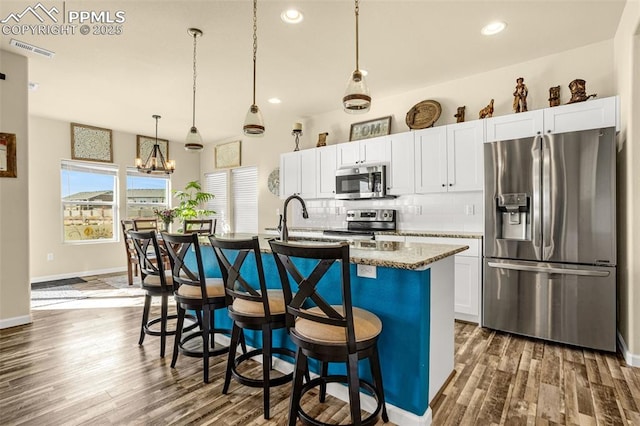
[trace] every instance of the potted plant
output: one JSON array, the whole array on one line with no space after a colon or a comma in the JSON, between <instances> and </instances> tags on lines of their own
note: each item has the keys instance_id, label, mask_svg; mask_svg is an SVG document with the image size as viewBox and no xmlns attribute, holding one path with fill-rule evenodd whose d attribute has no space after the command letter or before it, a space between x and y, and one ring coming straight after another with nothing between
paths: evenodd
<instances>
[{"instance_id":1,"label":"potted plant","mask_svg":"<svg viewBox=\"0 0 640 426\"><path fill-rule=\"evenodd\" d=\"M188 219L196 219L205 216L209 216L215 214L215 211L201 208L202 204L214 198L214 194L202 191L199 181L189 181L186 185L183 190L173 190L174 197L180 201L178 206L175 209L176 217L180 219L182 223L182 230L184 230L184 221Z\"/></svg>"}]
</instances>

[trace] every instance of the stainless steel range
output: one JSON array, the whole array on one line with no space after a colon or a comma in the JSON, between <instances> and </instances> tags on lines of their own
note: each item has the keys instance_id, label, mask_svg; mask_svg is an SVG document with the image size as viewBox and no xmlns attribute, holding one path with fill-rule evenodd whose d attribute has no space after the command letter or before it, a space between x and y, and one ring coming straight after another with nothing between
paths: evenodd
<instances>
[{"instance_id":1,"label":"stainless steel range","mask_svg":"<svg viewBox=\"0 0 640 426\"><path fill-rule=\"evenodd\" d=\"M390 209L355 209L348 210L346 215L347 229L343 230L325 230L323 233L325 237L351 240L362 239L373 240L376 231L394 231L396 228L396 210Z\"/></svg>"}]
</instances>

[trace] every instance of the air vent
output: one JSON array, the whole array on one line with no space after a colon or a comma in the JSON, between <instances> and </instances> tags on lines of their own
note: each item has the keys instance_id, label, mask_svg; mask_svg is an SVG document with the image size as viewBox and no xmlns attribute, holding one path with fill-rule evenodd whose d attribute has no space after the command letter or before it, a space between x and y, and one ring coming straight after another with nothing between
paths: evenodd
<instances>
[{"instance_id":1,"label":"air vent","mask_svg":"<svg viewBox=\"0 0 640 426\"><path fill-rule=\"evenodd\" d=\"M55 54L54 52L23 42L11 38L10 45L23 50L48 58L52 58Z\"/></svg>"}]
</instances>

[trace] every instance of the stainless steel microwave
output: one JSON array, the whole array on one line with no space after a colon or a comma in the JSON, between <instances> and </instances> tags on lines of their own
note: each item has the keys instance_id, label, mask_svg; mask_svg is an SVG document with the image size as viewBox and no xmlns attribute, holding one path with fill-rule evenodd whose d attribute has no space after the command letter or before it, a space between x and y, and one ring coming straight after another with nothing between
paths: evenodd
<instances>
[{"instance_id":1,"label":"stainless steel microwave","mask_svg":"<svg viewBox=\"0 0 640 426\"><path fill-rule=\"evenodd\" d=\"M343 168L336 170L336 199L362 199L383 198L387 197L386 190L386 165L372 165L366 166Z\"/></svg>"}]
</instances>

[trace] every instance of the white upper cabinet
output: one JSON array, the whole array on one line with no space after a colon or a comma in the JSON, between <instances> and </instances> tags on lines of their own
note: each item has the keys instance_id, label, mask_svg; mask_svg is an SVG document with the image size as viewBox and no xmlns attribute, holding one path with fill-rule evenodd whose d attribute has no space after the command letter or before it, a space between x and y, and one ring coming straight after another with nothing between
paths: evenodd
<instances>
[{"instance_id":1,"label":"white upper cabinet","mask_svg":"<svg viewBox=\"0 0 640 426\"><path fill-rule=\"evenodd\" d=\"M304 198L316 198L316 149L305 150L282 154L280 158L280 198L284 199L293 194L299 195Z\"/></svg>"},{"instance_id":2,"label":"white upper cabinet","mask_svg":"<svg viewBox=\"0 0 640 426\"><path fill-rule=\"evenodd\" d=\"M619 101L618 97L611 97L601 99L582 102L503 116L486 119L486 142L524 138L545 134L553 134L607 127L615 127L619 129L618 119Z\"/></svg>"},{"instance_id":3,"label":"white upper cabinet","mask_svg":"<svg viewBox=\"0 0 640 426\"><path fill-rule=\"evenodd\" d=\"M316 198L335 198L335 175L337 163L336 152L337 152L336 145L322 147L317 149L316 158L316 170L317 174L316 185Z\"/></svg>"},{"instance_id":4,"label":"white upper cabinet","mask_svg":"<svg viewBox=\"0 0 640 426\"><path fill-rule=\"evenodd\" d=\"M447 181L448 191L483 191L484 170L483 155L484 123L479 120L467 122L447 125Z\"/></svg>"},{"instance_id":5,"label":"white upper cabinet","mask_svg":"<svg viewBox=\"0 0 640 426\"><path fill-rule=\"evenodd\" d=\"M389 164L387 188L388 194L395 195L414 194L414 152L414 136L413 132L404 132L406 133L395 134L390 136L390 160Z\"/></svg>"},{"instance_id":6,"label":"white upper cabinet","mask_svg":"<svg viewBox=\"0 0 640 426\"><path fill-rule=\"evenodd\" d=\"M544 109L544 133L562 133L574 131L595 129L599 128L614 127L619 131L619 125L618 121L619 97L610 97L601 99L593 100Z\"/></svg>"},{"instance_id":7,"label":"white upper cabinet","mask_svg":"<svg viewBox=\"0 0 640 426\"><path fill-rule=\"evenodd\" d=\"M474 121L420 130L415 132L415 193L453 192L458 191L481 191L483 187L483 152L484 126L483 121Z\"/></svg>"},{"instance_id":8,"label":"white upper cabinet","mask_svg":"<svg viewBox=\"0 0 640 426\"><path fill-rule=\"evenodd\" d=\"M364 140L339 144L337 146L337 168L388 162L390 157L390 139L388 135L380 137Z\"/></svg>"},{"instance_id":9,"label":"white upper cabinet","mask_svg":"<svg viewBox=\"0 0 640 426\"><path fill-rule=\"evenodd\" d=\"M485 120L486 122L486 142L492 142L502 140L507 140L533 137L542 133L543 125L544 110L535 110L521 113L489 118Z\"/></svg>"},{"instance_id":10,"label":"white upper cabinet","mask_svg":"<svg viewBox=\"0 0 640 426\"><path fill-rule=\"evenodd\" d=\"M416 131L414 136L415 154L414 158L415 176L415 193L424 193L447 192L447 137L446 126L440 126Z\"/></svg>"}]
</instances>

